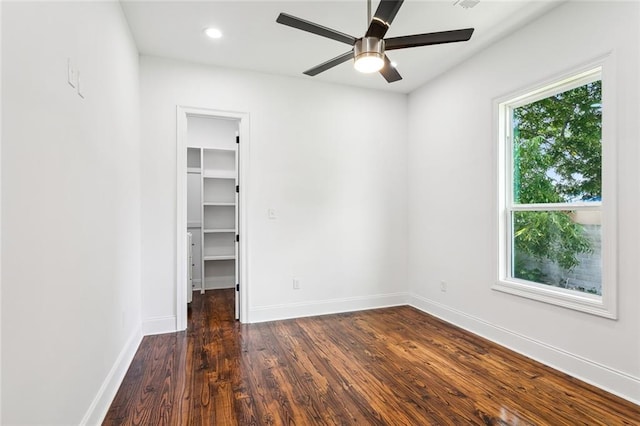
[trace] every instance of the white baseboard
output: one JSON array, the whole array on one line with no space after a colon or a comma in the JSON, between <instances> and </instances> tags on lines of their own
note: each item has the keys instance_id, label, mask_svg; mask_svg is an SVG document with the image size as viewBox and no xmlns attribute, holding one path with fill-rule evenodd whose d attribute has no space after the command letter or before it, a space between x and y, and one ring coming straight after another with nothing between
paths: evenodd
<instances>
[{"instance_id":1,"label":"white baseboard","mask_svg":"<svg viewBox=\"0 0 640 426\"><path fill-rule=\"evenodd\" d=\"M150 318L143 320L142 327L142 333L144 336L151 335L169 333L177 331L176 318L175 316L166 316L162 317L156 317Z\"/></svg>"},{"instance_id":2,"label":"white baseboard","mask_svg":"<svg viewBox=\"0 0 640 426\"><path fill-rule=\"evenodd\" d=\"M559 348L493 324L471 315L417 295L413 294L409 297L410 305L416 308L450 323L549 366L632 402L640 405L640 378L636 377L574 354Z\"/></svg>"},{"instance_id":3,"label":"white baseboard","mask_svg":"<svg viewBox=\"0 0 640 426\"><path fill-rule=\"evenodd\" d=\"M346 298L317 301L255 307L249 309L248 322L253 323L286 319L330 314L404 305L408 304L408 293L398 293Z\"/></svg>"},{"instance_id":4,"label":"white baseboard","mask_svg":"<svg viewBox=\"0 0 640 426\"><path fill-rule=\"evenodd\" d=\"M136 328L129 338L106 377L79 425L101 425L106 414L124 378L127 371L142 340L141 328Z\"/></svg>"}]
</instances>

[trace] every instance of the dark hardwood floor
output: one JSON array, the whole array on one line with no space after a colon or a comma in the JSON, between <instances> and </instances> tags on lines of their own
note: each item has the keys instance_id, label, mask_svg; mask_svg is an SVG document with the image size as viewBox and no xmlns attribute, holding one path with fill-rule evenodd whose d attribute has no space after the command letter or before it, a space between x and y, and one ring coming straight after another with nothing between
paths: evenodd
<instances>
[{"instance_id":1,"label":"dark hardwood floor","mask_svg":"<svg viewBox=\"0 0 640 426\"><path fill-rule=\"evenodd\" d=\"M468 425L640 425L640 407L409 307L400 307L248 325L241 325L233 319L233 290L218 290L194 295L187 332L145 337L104 421L105 425Z\"/></svg>"}]
</instances>

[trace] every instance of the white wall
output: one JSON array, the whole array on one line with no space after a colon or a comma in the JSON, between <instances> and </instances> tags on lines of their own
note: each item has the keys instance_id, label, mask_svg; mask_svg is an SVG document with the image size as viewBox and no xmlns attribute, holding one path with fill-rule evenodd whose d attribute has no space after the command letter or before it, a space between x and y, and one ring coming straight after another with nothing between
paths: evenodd
<instances>
[{"instance_id":1,"label":"white wall","mask_svg":"<svg viewBox=\"0 0 640 426\"><path fill-rule=\"evenodd\" d=\"M637 2L571 2L563 5L518 32L487 49L411 95L409 99L409 278L413 304L549 364L636 401L640 401L640 295L638 261L640 255L638 142L639 138L639 7ZM616 63L617 105L618 239L619 320L614 321L494 291L490 287L497 280L496 227L496 140L493 125L493 100L551 77L596 58L613 50ZM440 292L440 280L448 282L448 292Z\"/></svg>"},{"instance_id":2,"label":"white wall","mask_svg":"<svg viewBox=\"0 0 640 426\"><path fill-rule=\"evenodd\" d=\"M140 170L138 56L118 2L83 3L3 2L2 21L2 281L2 424L60 424L99 423L140 340ZM67 57L80 72L85 99L81 99L67 83Z\"/></svg>"},{"instance_id":3,"label":"white wall","mask_svg":"<svg viewBox=\"0 0 640 426\"><path fill-rule=\"evenodd\" d=\"M142 177L142 236L143 326L146 333L175 330L176 105L250 113L250 158L243 159L249 168L249 179L241 186L248 191L248 201L249 275L243 282L249 287L249 320L257 321L406 302L406 239L407 223L406 200L406 96L319 83L307 79L282 77L194 65L149 57L141 57ZM292 290L292 277L300 278L301 290ZM267 219L268 208L276 208L277 220Z\"/></svg>"}]
</instances>

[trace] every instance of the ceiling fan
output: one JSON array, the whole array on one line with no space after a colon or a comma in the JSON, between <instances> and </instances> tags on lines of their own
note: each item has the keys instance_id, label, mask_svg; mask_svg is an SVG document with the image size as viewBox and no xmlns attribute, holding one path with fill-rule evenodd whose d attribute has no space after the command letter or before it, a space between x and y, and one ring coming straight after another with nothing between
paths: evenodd
<instances>
[{"instance_id":1,"label":"ceiling fan","mask_svg":"<svg viewBox=\"0 0 640 426\"><path fill-rule=\"evenodd\" d=\"M374 16L371 19L371 0L367 2L368 8L367 19L368 28L363 38L357 38L352 36L285 13L280 13L275 22L332 39L353 46L351 50L312 68L303 72L307 75L314 76L349 60L354 58L354 66L359 72L368 73L379 71L389 84L403 78L392 64L385 52L391 50L455 42L468 41L472 36L474 29L472 28L395 37L383 39L404 0L381 0Z\"/></svg>"}]
</instances>

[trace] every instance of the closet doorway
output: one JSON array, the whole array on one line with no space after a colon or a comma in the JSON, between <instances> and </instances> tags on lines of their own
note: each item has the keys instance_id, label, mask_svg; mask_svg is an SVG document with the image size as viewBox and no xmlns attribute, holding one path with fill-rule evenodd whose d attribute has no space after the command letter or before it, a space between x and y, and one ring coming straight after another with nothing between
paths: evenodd
<instances>
[{"instance_id":1,"label":"closet doorway","mask_svg":"<svg viewBox=\"0 0 640 426\"><path fill-rule=\"evenodd\" d=\"M246 323L247 294L245 278L246 238L245 216L243 209L246 204L246 188L241 183L247 167L244 153L248 147L248 115L244 114L185 107L178 107L177 160L177 263L176 296L177 330L184 330L187 326L187 305L191 302L193 292L199 292L235 289L235 318Z\"/></svg>"}]
</instances>

